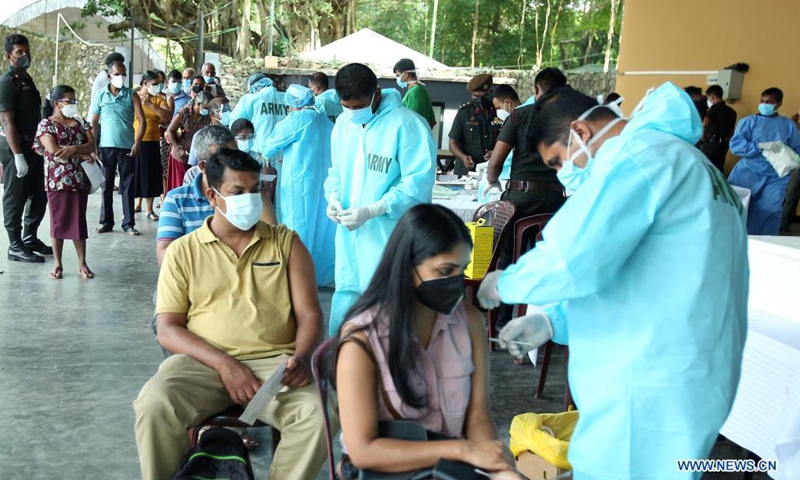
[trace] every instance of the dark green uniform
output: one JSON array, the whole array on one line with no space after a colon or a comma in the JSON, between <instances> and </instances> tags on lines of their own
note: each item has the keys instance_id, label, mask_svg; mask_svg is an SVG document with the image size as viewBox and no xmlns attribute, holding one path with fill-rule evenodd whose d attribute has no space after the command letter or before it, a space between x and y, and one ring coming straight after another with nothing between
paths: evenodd
<instances>
[{"instance_id":1,"label":"dark green uniform","mask_svg":"<svg viewBox=\"0 0 800 480\"><path fill-rule=\"evenodd\" d=\"M460 106L450 130L449 137L458 142L466 155L471 156L476 164L485 162L484 158L485 154L493 149L502 126L502 121L497 117L495 108L490 100L485 97L480 97ZM461 160L457 159L455 163L455 175L465 175L469 171Z\"/></svg>"}]
</instances>

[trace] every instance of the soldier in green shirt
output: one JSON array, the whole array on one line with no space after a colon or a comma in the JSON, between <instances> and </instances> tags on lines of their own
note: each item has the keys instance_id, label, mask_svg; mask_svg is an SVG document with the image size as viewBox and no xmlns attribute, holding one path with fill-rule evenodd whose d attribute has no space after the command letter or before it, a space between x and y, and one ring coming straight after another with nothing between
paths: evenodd
<instances>
[{"instance_id":1,"label":"soldier in green shirt","mask_svg":"<svg viewBox=\"0 0 800 480\"><path fill-rule=\"evenodd\" d=\"M427 91L419 80L416 75L414 62L410 59L401 59L396 64L393 70L396 76L397 85L404 89L408 89L402 100L404 106L424 117L432 129L436 124L431 99Z\"/></svg>"}]
</instances>

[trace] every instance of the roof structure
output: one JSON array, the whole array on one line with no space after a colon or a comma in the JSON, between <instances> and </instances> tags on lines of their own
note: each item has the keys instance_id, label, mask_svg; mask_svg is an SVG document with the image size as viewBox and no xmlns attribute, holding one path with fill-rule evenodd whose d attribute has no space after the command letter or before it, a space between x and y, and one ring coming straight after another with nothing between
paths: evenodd
<instances>
[{"instance_id":1,"label":"roof structure","mask_svg":"<svg viewBox=\"0 0 800 480\"><path fill-rule=\"evenodd\" d=\"M348 36L333 42L315 50L302 54L300 58L320 62L343 63L351 63L355 62L368 64L386 71L390 72L397 61L403 58L409 58L413 60L417 68L423 71L442 70L450 69L449 67L425 55L369 29L365 28Z\"/></svg>"},{"instance_id":2,"label":"roof structure","mask_svg":"<svg viewBox=\"0 0 800 480\"><path fill-rule=\"evenodd\" d=\"M4 26L41 34L55 39L57 27L57 18L60 13L66 21L77 30L81 38L88 42L106 44L110 51L116 47L130 47L130 40L125 38L111 39L111 35L108 31L108 25L120 22L124 19L120 16L81 18L81 10L89 2L85 0L20 0L16 2L9 1L4 3L0 12L0 20ZM136 47L134 58L134 71L142 71L152 68L164 68L165 62L153 48L145 35L137 29L134 36L134 43ZM62 21L61 28L61 35L70 36ZM83 25L81 29L77 29L76 25Z\"/></svg>"}]
</instances>

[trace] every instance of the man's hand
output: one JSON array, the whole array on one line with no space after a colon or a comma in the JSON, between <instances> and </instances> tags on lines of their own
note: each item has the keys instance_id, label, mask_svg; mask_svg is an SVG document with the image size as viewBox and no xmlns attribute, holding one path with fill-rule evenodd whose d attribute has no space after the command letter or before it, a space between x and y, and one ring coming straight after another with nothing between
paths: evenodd
<instances>
[{"instance_id":1,"label":"man's hand","mask_svg":"<svg viewBox=\"0 0 800 480\"><path fill-rule=\"evenodd\" d=\"M25 159L23 154L14 154L14 159L15 165L17 172L17 178L21 178L25 177L28 173L28 165Z\"/></svg>"},{"instance_id":2,"label":"man's hand","mask_svg":"<svg viewBox=\"0 0 800 480\"><path fill-rule=\"evenodd\" d=\"M484 156L484 160L488 161L491 158L493 151L489 150L491 151L487 151Z\"/></svg>"},{"instance_id":3,"label":"man's hand","mask_svg":"<svg viewBox=\"0 0 800 480\"><path fill-rule=\"evenodd\" d=\"M326 212L327 216L335 223L340 223L340 220L338 216L339 213L342 212L343 208L339 199L338 199L334 193L328 200L328 206Z\"/></svg>"},{"instance_id":4,"label":"man's hand","mask_svg":"<svg viewBox=\"0 0 800 480\"><path fill-rule=\"evenodd\" d=\"M471 170L474 169L476 164L471 156L467 155L463 160L465 167Z\"/></svg>"},{"instance_id":5,"label":"man's hand","mask_svg":"<svg viewBox=\"0 0 800 480\"><path fill-rule=\"evenodd\" d=\"M282 382L283 385L293 388L298 388L303 387L311 383L312 378L312 374L308 359L301 356L294 356L288 359Z\"/></svg>"},{"instance_id":6,"label":"man's hand","mask_svg":"<svg viewBox=\"0 0 800 480\"><path fill-rule=\"evenodd\" d=\"M140 148L140 144L139 142L135 142L128 156L132 158L136 158L138 154Z\"/></svg>"},{"instance_id":7,"label":"man's hand","mask_svg":"<svg viewBox=\"0 0 800 480\"><path fill-rule=\"evenodd\" d=\"M262 384L255 375L250 368L241 362L231 357L219 370L220 376L226 389L236 404L243 405L250 401L255 395Z\"/></svg>"},{"instance_id":8,"label":"man's hand","mask_svg":"<svg viewBox=\"0 0 800 480\"><path fill-rule=\"evenodd\" d=\"M497 270L487 274L481 282L477 296L480 304L484 309L491 310L500 306L502 299L497 289L497 285L500 275L504 272L501 270Z\"/></svg>"}]
</instances>

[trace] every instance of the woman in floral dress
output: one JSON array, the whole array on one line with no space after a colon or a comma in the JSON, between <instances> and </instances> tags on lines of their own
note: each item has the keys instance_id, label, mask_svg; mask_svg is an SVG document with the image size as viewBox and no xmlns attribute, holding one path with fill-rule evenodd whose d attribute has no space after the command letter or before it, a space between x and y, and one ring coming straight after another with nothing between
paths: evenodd
<instances>
[{"instance_id":1,"label":"woman in floral dress","mask_svg":"<svg viewBox=\"0 0 800 480\"><path fill-rule=\"evenodd\" d=\"M214 99L209 92L201 91L184 107L176 113L167 131L166 136L171 146L167 184L167 191L183 185L183 180L186 172L190 167L188 163L192 140L195 134L201 129L211 124L211 118L208 104Z\"/></svg>"},{"instance_id":2,"label":"woman in floral dress","mask_svg":"<svg viewBox=\"0 0 800 480\"><path fill-rule=\"evenodd\" d=\"M86 215L90 183L81 165L82 162L94 162L95 145L92 135L76 117L78 112L74 89L65 85L58 85L51 91L46 100L42 120L38 126L33 149L45 158L45 188L47 192L50 217L52 243L54 252L54 267L49 276L54 279L61 279L63 274L62 256L64 240L73 240L79 261L79 274L86 279L94 278L94 274L86 264L86 241L88 234Z\"/></svg>"}]
</instances>

